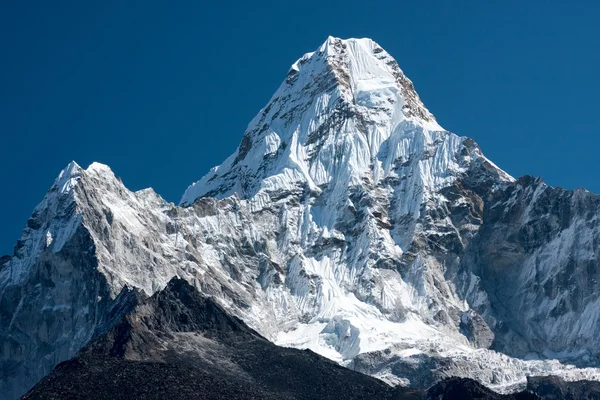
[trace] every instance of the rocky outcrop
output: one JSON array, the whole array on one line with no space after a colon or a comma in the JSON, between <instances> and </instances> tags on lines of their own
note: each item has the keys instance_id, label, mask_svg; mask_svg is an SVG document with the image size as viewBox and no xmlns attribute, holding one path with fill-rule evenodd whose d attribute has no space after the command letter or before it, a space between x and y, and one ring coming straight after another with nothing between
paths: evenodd
<instances>
[{"instance_id":1,"label":"rocky outcrop","mask_svg":"<svg viewBox=\"0 0 600 400\"><path fill-rule=\"evenodd\" d=\"M475 380L464 378L447 378L441 381L430 388L424 398L428 400L435 400L492 399L521 400L529 399L550 400L590 400L600 398L600 383L596 381L587 381L567 382L557 377L545 376L527 377L527 386L525 390L511 394L504 395L493 391L485 387Z\"/></svg>"},{"instance_id":2,"label":"rocky outcrop","mask_svg":"<svg viewBox=\"0 0 600 400\"><path fill-rule=\"evenodd\" d=\"M240 319L229 315L223 308L209 298L204 297L184 280L172 279L166 288L149 298L138 292L125 289L121 297L121 309L127 311L113 327L84 348L78 356L61 364L22 398L25 399L189 399L193 398L214 399L354 399L420 399L424 393L414 390L391 387L377 380L342 367L312 352L278 347L263 338L244 324Z\"/></svg>"},{"instance_id":3,"label":"rocky outcrop","mask_svg":"<svg viewBox=\"0 0 600 400\"><path fill-rule=\"evenodd\" d=\"M495 333L493 348L518 357L534 354L538 357L558 357L583 365L597 364L600 311L596 305L599 300L598 266L600 231L596 222L600 213L600 197L584 190L568 191L548 186L539 179L525 176L516 182L504 185L486 195L483 217L485 222L463 257L462 266L477 277L482 289L466 295L467 300L485 319ZM481 290L489 300L476 307L477 299L482 297Z\"/></svg>"},{"instance_id":4,"label":"rocky outcrop","mask_svg":"<svg viewBox=\"0 0 600 400\"><path fill-rule=\"evenodd\" d=\"M534 392L544 400L595 400L600 398L600 382L596 381L589 381L567 382L555 376L542 376L538 377L527 377L527 389Z\"/></svg>"},{"instance_id":5,"label":"rocky outcrop","mask_svg":"<svg viewBox=\"0 0 600 400\"><path fill-rule=\"evenodd\" d=\"M533 392L529 391L520 392L512 394L504 395L495 392L487 388L474 380L463 378L448 378L438 383L429 389L425 398L427 400L453 400L476 399L501 400L542 400L539 396Z\"/></svg>"},{"instance_id":6,"label":"rocky outcrop","mask_svg":"<svg viewBox=\"0 0 600 400\"><path fill-rule=\"evenodd\" d=\"M494 334L481 316L472 310L468 310L461 315L460 326L461 331L476 348L488 348L492 345L494 338Z\"/></svg>"}]
</instances>

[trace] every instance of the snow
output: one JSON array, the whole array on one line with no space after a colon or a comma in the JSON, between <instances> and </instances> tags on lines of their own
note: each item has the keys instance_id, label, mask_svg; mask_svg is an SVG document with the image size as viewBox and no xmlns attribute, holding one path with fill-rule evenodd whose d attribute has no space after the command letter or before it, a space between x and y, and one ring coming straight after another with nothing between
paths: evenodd
<instances>
[{"instance_id":1,"label":"snow","mask_svg":"<svg viewBox=\"0 0 600 400\"><path fill-rule=\"evenodd\" d=\"M84 170L73 161L60 173L51 190L34 212L41 221L41 228L24 230L22 254L0 270L0 288L27 287L27 280L36 276L48 249L56 254L85 231L93 242L93 249L81 249L81 258L89 251L110 292L106 297L84 292L90 303L76 311L83 314L96 310L98 302L115 300L124 287L135 287L150 295L163 288L174 275L186 279L273 342L284 346L307 348L349 367L359 356L373 356L374 369L363 371L395 384L410 384L410 379L396 375L391 366L396 359L417 363L421 357L450 357L459 365L452 373L466 375L503 390L523 382L527 374L558 374L569 379L600 376L597 369L577 369L554 360L521 360L488 350L474 348L457 327L459 320L438 322L437 315L459 315L468 310L490 306L479 277L468 270L460 283L445 275L451 268L451 250L434 248L429 237L453 238L459 230L447 210L451 202L440 193L483 164L488 178L499 186L515 181L462 138L443 129L429 112L391 56L370 39L341 40L330 36L322 46L294 62L286 79L263 110L250 122L238 150L185 191L179 207L162 199L152 189L130 192L105 164L94 163ZM537 271L538 277L552 276L578 243L584 244L578 255L593 258L594 236L584 230L585 220L535 251L535 258L550 261ZM564 336L569 328L584 337L598 321L600 306L596 298L564 326L541 325L550 337ZM98 326L86 326L75 332L56 332L56 346L47 359L60 362L84 344ZM61 296L57 289L45 298L41 311L59 313L70 306L51 297ZM523 261L522 282L532 285L533 258ZM461 195L452 205L470 207L469 199ZM462 227L474 235L480 226L472 222ZM518 202L516 193L505 205L508 209ZM67 350L57 343L72 340ZM536 199L545 191L542 187L532 196ZM572 354L566 352L547 356L565 357ZM523 218L527 221L532 210L526 209ZM559 296L546 302L561 301Z\"/></svg>"},{"instance_id":2,"label":"snow","mask_svg":"<svg viewBox=\"0 0 600 400\"><path fill-rule=\"evenodd\" d=\"M283 227L287 242L297 242L300 246L288 262L285 283L293 297L285 300L285 310L297 309L300 315L310 315L310 321L279 325L285 327L263 333L281 345L311 349L343 364L359 354L377 352L403 344L394 354L407 358L436 349L436 355L472 361L495 373L483 373L480 379L499 388L523 381L526 374L557 372L567 367L548 361L523 362L488 350L474 350L462 335L424 322L431 311L432 289L427 286L425 275L435 261L431 257L417 256L406 276L387 270L371 269L370 262L376 242L379 254L399 261L413 238L422 228L407 222L406 230L385 231L373 224L364 225L359 237L349 237L334 227L348 218L347 208L357 210L349 194L349 188L368 186L367 190L386 204L394 204L386 220L418 221L423 205L432 206L444 201L438 193L475 165L486 164L494 171L498 184L515 180L477 151L461 158L466 139L443 129L415 95L395 78L401 71L390 56L371 39L339 39L330 37L316 51L306 54L291 66L292 78L283 83L266 106L247 127L244 140L253 145L242 149L187 189L180 203L188 206L206 194L224 199L235 194L247 200L253 213L258 213L273 206L271 198L306 187L316 195L327 195L326 203L308 201L296 210L285 208ZM351 242L349 253L322 251L318 257L302 255L320 240L330 239L335 234L337 240ZM479 278L471 273L468 282L473 306L487 305L488 298L479 288ZM451 294L444 302L463 311L471 309L467 300ZM423 235L453 235L453 230L439 233L439 226L423 231ZM381 377L392 383L402 381L384 368ZM398 322L392 315L399 307L407 311L404 319ZM382 183L391 178L401 182L395 187L386 189ZM438 222L455 230L451 219ZM360 282L377 281L376 286L367 288ZM340 124L330 125L344 113ZM463 197L455 205L468 204ZM315 86L326 90L310 91ZM320 84L333 80L335 85ZM266 154L274 157L266 163ZM477 225L468 225L475 233Z\"/></svg>"},{"instance_id":3,"label":"snow","mask_svg":"<svg viewBox=\"0 0 600 400\"><path fill-rule=\"evenodd\" d=\"M74 161L72 161L62 170L56 179L52 187L55 188L61 193L66 193L70 192L77 183L82 170L80 166Z\"/></svg>"},{"instance_id":4,"label":"snow","mask_svg":"<svg viewBox=\"0 0 600 400\"><path fill-rule=\"evenodd\" d=\"M302 181L315 191L320 185L335 181L341 185L358 184L366 173L370 173L374 160L383 165L378 181L392 174L393 161L412 150L405 147L415 135L425 135L424 142L447 136L456 145L461 139L444 131L420 102L415 106L428 115L427 119L407 116L403 110L406 105L406 89L400 86L394 75L403 73L389 64L393 59L385 51L373 52L380 47L370 39L350 39L337 46L339 39L329 38L318 50L299 59L292 67L292 71L298 71L292 84L284 82L264 109L251 122L245 134L253 144L249 153L240 161L234 154L199 181L189 187L181 200L181 204L190 204L199 197L218 188L217 198L225 198L236 192L245 196L253 196L262 190L272 190L279 187L289 189ZM319 150L310 138L339 113L339 104L345 104L356 112L366 115L369 120L368 132L361 133L360 122L352 118L334 134L328 135ZM311 88L333 78L338 82L326 91L306 94ZM252 190L245 190L242 179L249 176L261 184ZM280 150L280 156L265 169L264 157ZM438 161L440 169L450 163L448 151L441 155L446 161ZM380 152L381 147L391 147L390 154L382 159ZM237 180L224 182L222 177L233 177ZM350 77L349 87L344 80L346 74Z\"/></svg>"},{"instance_id":5,"label":"snow","mask_svg":"<svg viewBox=\"0 0 600 400\"><path fill-rule=\"evenodd\" d=\"M52 235L50 231L47 231L46 234L46 247L49 247L52 243L53 239Z\"/></svg>"}]
</instances>

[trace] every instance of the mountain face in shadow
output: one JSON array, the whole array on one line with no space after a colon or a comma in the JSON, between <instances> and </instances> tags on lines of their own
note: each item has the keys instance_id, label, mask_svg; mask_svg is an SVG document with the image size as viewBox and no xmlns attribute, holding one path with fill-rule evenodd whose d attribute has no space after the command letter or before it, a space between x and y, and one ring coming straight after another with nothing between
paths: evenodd
<instances>
[{"instance_id":1,"label":"mountain face in shadow","mask_svg":"<svg viewBox=\"0 0 600 400\"><path fill-rule=\"evenodd\" d=\"M474 380L466 378L448 378L432 386L427 392L401 387L393 388L381 381L343 367L309 350L300 350L276 346L261 336L236 317L229 314L213 300L204 296L184 280L174 277L165 289L149 297L136 290L124 289L118 297L117 305L108 313L114 325L87 346L73 359L60 363L55 369L24 396L23 400L50 399L281 399L402 399L451 400L473 399L510 400L600 399L600 383L591 381L566 382L556 377L529 377L526 391L505 395L497 393Z\"/></svg>"},{"instance_id":2,"label":"mountain face in shadow","mask_svg":"<svg viewBox=\"0 0 600 400\"><path fill-rule=\"evenodd\" d=\"M584 381L567 382L558 377L552 376L545 376L543 377L528 377L527 382L527 389L533 391L545 400L600 400L600 382L583 380Z\"/></svg>"},{"instance_id":3,"label":"mountain face in shadow","mask_svg":"<svg viewBox=\"0 0 600 400\"><path fill-rule=\"evenodd\" d=\"M249 328L239 319L230 315L214 301L203 296L185 281L175 278L164 289L149 298L136 291L127 290L121 294L121 319L111 328L87 346L73 359L62 363L25 395L23 399L129 399L134 398L157 399L340 399L420 399L425 393L405 388L393 388L378 380L343 367L308 350L303 351L274 345Z\"/></svg>"}]
</instances>

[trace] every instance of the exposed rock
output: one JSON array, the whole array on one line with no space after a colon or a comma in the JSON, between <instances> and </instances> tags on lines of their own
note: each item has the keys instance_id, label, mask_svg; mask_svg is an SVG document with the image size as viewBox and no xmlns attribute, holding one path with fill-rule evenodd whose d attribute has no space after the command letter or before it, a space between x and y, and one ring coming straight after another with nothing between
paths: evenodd
<instances>
[{"instance_id":1,"label":"exposed rock","mask_svg":"<svg viewBox=\"0 0 600 400\"><path fill-rule=\"evenodd\" d=\"M174 279L161 291L149 298L142 294L125 289L121 297L121 310L128 310L113 327L84 348L78 356L57 366L55 370L25 395L23 399L186 399L340 399L421 399L424 393L418 391L391 387L378 380L346 369L312 352L278 347L263 338L212 300L204 297L184 280Z\"/></svg>"},{"instance_id":2,"label":"exposed rock","mask_svg":"<svg viewBox=\"0 0 600 400\"><path fill-rule=\"evenodd\" d=\"M425 398L427 400L455 400L476 399L499 400L540 400L540 397L531 391L527 391L504 395L497 393L487 388L474 380L465 378L448 378L438 383L429 389Z\"/></svg>"},{"instance_id":3,"label":"exposed rock","mask_svg":"<svg viewBox=\"0 0 600 400\"><path fill-rule=\"evenodd\" d=\"M527 377L527 389L536 393L544 400L595 400L600 399L600 382L596 381L586 381L568 382L554 376L542 376L538 377Z\"/></svg>"},{"instance_id":4,"label":"exposed rock","mask_svg":"<svg viewBox=\"0 0 600 400\"><path fill-rule=\"evenodd\" d=\"M462 314L460 324L460 328L463 333L476 348L488 348L493 344L494 335L481 316L471 309Z\"/></svg>"}]
</instances>

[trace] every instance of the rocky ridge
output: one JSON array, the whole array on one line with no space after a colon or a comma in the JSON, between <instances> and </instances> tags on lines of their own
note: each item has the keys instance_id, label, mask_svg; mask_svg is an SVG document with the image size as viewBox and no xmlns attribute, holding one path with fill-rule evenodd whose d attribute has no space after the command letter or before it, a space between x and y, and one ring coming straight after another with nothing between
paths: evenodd
<instances>
[{"instance_id":1,"label":"rocky ridge","mask_svg":"<svg viewBox=\"0 0 600 400\"><path fill-rule=\"evenodd\" d=\"M402 388L393 388L378 380L342 367L312 352L276 346L245 325L241 320L231 316L218 304L203 296L185 281L175 278L168 283L166 287L149 298L143 294L126 288L120 296L119 307L113 314L121 316L114 326L87 345L75 358L62 363L23 397L23 399L188 399L192 398L215 399L351 399L421 399L423 392Z\"/></svg>"}]
</instances>

